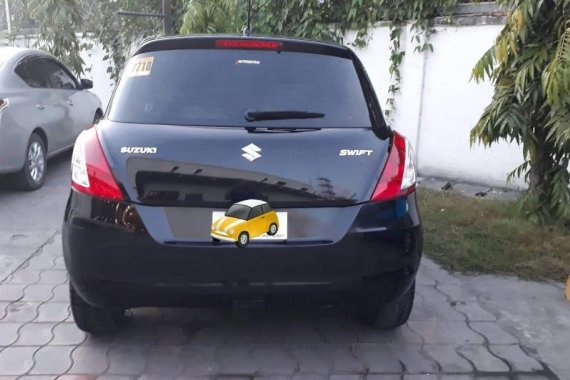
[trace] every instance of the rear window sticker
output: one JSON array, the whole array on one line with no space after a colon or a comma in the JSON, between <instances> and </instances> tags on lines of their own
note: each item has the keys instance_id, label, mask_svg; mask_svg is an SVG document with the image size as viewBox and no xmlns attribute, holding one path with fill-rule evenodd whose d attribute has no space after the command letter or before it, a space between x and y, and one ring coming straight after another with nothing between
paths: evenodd
<instances>
[{"instance_id":1,"label":"rear window sticker","mask_svg":"<svg viewBox=\"0 0 570 380\"><path fill-rule=\"evenodd\" d=\"M154 59L153 55L149 57L143 57L135 58L129 62L128 66L126 70L127 77L142 76L150 76Z\"/></svg>"}]
</instances>

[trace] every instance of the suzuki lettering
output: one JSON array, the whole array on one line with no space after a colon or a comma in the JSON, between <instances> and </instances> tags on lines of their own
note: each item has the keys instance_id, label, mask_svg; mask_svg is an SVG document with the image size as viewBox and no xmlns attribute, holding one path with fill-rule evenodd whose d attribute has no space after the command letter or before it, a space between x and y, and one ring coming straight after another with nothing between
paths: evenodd
<instances>
[{"instance_id":1,"label":"suzuki lettering","mask_svg":"<svg viewBox=\"0 0 570 380\"><path fill-rule=\"evenodd\" d=\"M121 149L121 153L126 154L156 154L157 152L157 148L155 147L122 147Z\"/></svg>"}]
</instances>

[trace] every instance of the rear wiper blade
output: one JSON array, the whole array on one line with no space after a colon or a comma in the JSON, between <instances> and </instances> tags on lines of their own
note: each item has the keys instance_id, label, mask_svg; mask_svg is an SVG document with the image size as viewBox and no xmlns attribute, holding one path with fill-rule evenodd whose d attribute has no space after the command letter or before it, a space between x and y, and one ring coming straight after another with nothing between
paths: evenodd
<instances>
[{"instance_id":1,"label":"rear wiper blade","mask_svg":"<svg viewBox=\"0 0 570 380\"><path fill-rule=\"evenodd\" d=\"M307 111L285 110L279 111L269 111L247 110L244 115L245 119L249 122L259 121L266 120L276 120L299 119L304 119L321 118L326 117L324 113L313 112Z\"/></svg>"},{"instance_id":2,"label":"rear wiper blade","mask_svg":"<svg viewBox=\"0 0 570 380\"><path fill-rule=\"evenodd\" d=\"M316 131L321 130L321 128L315 127L244 127L250 133L292 133L297 132Z\"/></svg>"}]
</instances>

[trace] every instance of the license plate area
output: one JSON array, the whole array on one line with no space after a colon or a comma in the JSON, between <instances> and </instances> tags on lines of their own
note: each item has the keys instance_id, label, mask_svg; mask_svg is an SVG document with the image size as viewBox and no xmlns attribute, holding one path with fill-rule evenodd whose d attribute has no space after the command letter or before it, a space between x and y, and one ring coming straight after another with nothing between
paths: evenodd
<instances>
[{"instance_id":1,"label":"license plate area","mask_svg":"<svg viewBox=\"0 0 570 380\"><path fill-rule=\"evenodd\" d=\"M282 241L288 238L288 212L276 212L279 224L279 228L277 233L273 236L271 236L265 233L250 240L255 241ZM212 211L212 218L211 223L212 225L215 221L224 216L225 211Z\"/></svg>"}]
</instances>

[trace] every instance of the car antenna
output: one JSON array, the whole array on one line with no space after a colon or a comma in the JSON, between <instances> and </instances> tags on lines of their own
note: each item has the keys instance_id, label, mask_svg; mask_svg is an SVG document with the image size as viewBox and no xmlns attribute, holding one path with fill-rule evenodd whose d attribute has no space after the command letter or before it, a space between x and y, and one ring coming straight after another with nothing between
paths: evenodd
<instances>
[{"instance_id":1,"label":"car antenna","mask_svg":"<svg viewBox=\"0 0 570 380\"><path fill-rule=\"evenodd\" d=\"M243 34L245 36L250 36L252 35L251 22L251 5L252 0L248 0L247 22L247 25L245 29L244 27Z\"/></svg>"}]
</instances>

